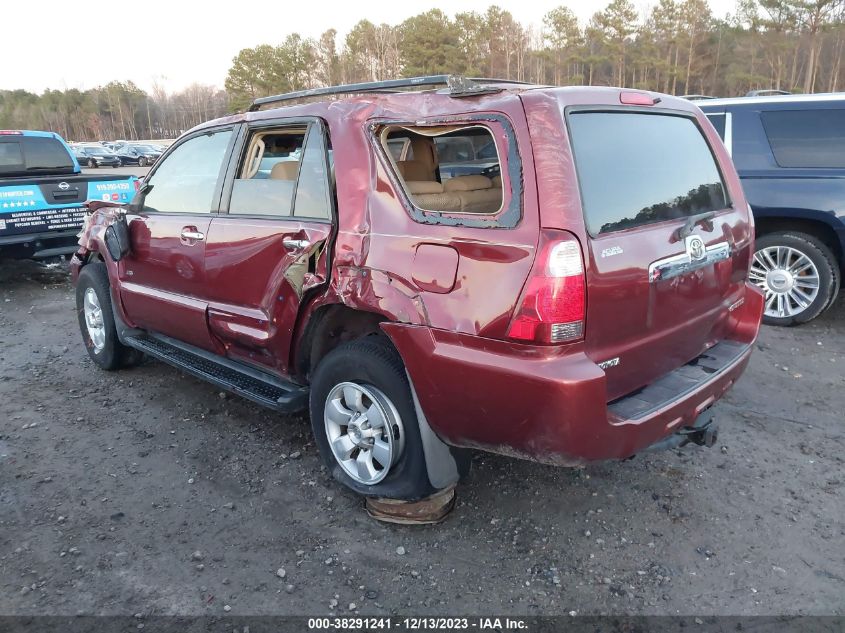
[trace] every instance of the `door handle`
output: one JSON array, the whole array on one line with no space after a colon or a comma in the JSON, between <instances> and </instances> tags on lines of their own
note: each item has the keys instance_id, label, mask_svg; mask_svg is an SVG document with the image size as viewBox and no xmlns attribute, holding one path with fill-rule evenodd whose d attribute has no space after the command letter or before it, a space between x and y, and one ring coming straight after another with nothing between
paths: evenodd
<instances>
[{"instance_id":1,"label":"door handle","mask_svg":"<svg viewBox=\"0 0 845 633\"><path fill-rule=\"evenodd\" d=\"M204 233L197 230L192 227L184 227L181 232L181 239L187 240L202 241L205 237Z\"/></svg>"},{"instance_id":2,"label":"door handle","mask_svg":"<svg viewBox=\"0 0 845 633\"><path fill-rule=\"evenodd\" d=\"M310 241L303 239L293 239L285 238L282 242L284 248L288 250L293 250L304 249L310 246Z\"/></svg>"}]
</instances>

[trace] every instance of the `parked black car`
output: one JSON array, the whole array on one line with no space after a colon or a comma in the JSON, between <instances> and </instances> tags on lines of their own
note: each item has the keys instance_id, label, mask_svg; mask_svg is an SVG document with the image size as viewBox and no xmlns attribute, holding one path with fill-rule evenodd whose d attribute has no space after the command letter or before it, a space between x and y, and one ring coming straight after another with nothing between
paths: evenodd
<instances>
[{"instance_id":1,"label":"parked black car","mask_svg":"<svg viewBox=\"0 0 845 633\"><path fill-rule=\"evenodd\" d=\"M138 165L142 167L151 165L160 157L162 152L150 146L139 144L125 144L116 148L115 151L119 157L123 165Z\"/></svg>"},{"instance_id":2,"label":"parked black car","mask_svg":"<svg viewBox=\"0 0 845 633\"><path fill-rule=\"evenodd\" d=\"M775 325L793 325L813 320L833 304L838 294L843 271L845 246L845 94L773 96L710 100L697 103L717 129L732 156L754 215L756 227L756 251L749 278L766 292L764 322Z\"/></svg>"},{"instance_id":3,"label":"parked black car","mask_svg":"<svg viewBox=\"0 0 845 633\"><path fill-rule=\"evenodd\" d=\"M71 148L76 158L80 165L91 168L102 167L117 167L121 166L121 160L116 154L103 147L84 145L72 145Z\"/></svg>"}]
</instances>

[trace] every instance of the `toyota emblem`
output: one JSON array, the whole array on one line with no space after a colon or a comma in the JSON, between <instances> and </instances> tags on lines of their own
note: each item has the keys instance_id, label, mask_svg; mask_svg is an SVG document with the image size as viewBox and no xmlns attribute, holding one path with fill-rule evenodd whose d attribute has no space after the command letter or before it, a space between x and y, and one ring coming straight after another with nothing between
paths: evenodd
<instances>
[{"instance_id":1,"label":"toyota emblem","mask_svg":"<svg viewBox=\"0 0 845 633\"><path fill-rule=\"evenodd\" d=\"M687 253L691 261L703 260L706 255L706 248L702 239L698 236L689 236L686 242Z\"/></svg>"}]
</instances>

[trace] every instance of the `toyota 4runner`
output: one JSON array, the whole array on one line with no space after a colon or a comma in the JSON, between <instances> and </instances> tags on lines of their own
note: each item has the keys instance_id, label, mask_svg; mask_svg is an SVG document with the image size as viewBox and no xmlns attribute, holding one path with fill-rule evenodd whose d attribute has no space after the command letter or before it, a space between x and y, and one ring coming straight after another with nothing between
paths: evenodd
<instances>
[{"instance_id":1,"label":"toyota 4runner","mask_svg":"<svg viewBox=\"0 0 845 633\"><path fill-rule=\"evenodd\" d=\"M158 161L129 206L93 202L72 263L80 328L90 357L103 369L121 368L148 354L276 411L309 410L317 446L337 480L364 495L416 500L453 485L467 469L466 447L566 466L629 456L648 449L694 443L711 445L717 435L710 408L743 373L759 328L764 296L747 281L754 235L751 216L730 158L713 127L694 104L667 95L607 88L551 88L500 81L439 76L319 89L257 100L249 112L213 121L184 134Z\"/></svg>"}]
</instances>

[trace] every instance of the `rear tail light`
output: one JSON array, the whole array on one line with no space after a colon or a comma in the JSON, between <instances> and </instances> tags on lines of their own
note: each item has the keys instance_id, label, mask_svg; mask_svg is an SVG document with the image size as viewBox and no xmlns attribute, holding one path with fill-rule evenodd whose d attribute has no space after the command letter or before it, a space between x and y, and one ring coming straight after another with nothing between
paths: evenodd
<instances>
[{"instance_id":1,"label":"rear tail light","mask_svg":"<svg viewBox=\"0 0 845 633\"><path fill-rule=\"evenodd\" d=\"M134 179L134 187L136 192L140 191L140 180L136 179L135 181Z\"/></svg>"},{"instance_id":2,"label":"rear tail light","mask_svg":"<svg viewBox=\"0 0 845 633\"><path fill-rule=\"evenodd\" d=\"M520 304L508 328L508 337L515 340L543 344L552 344L569 342L583 338L585 311L585 281L582 252L579 242L572 234L556 231L543 231L539 251L523 293Z\"/></svg>"},{"instance_id":3,"label":"rear tail light","mask_svg":"<svg viewBox=\"0 0 845 633\"><path fill-rule=\"evenodd\" d=\"M0 135L22 135L22 131L14 130L0 130Z\"/></svg>"}]
</instances>

